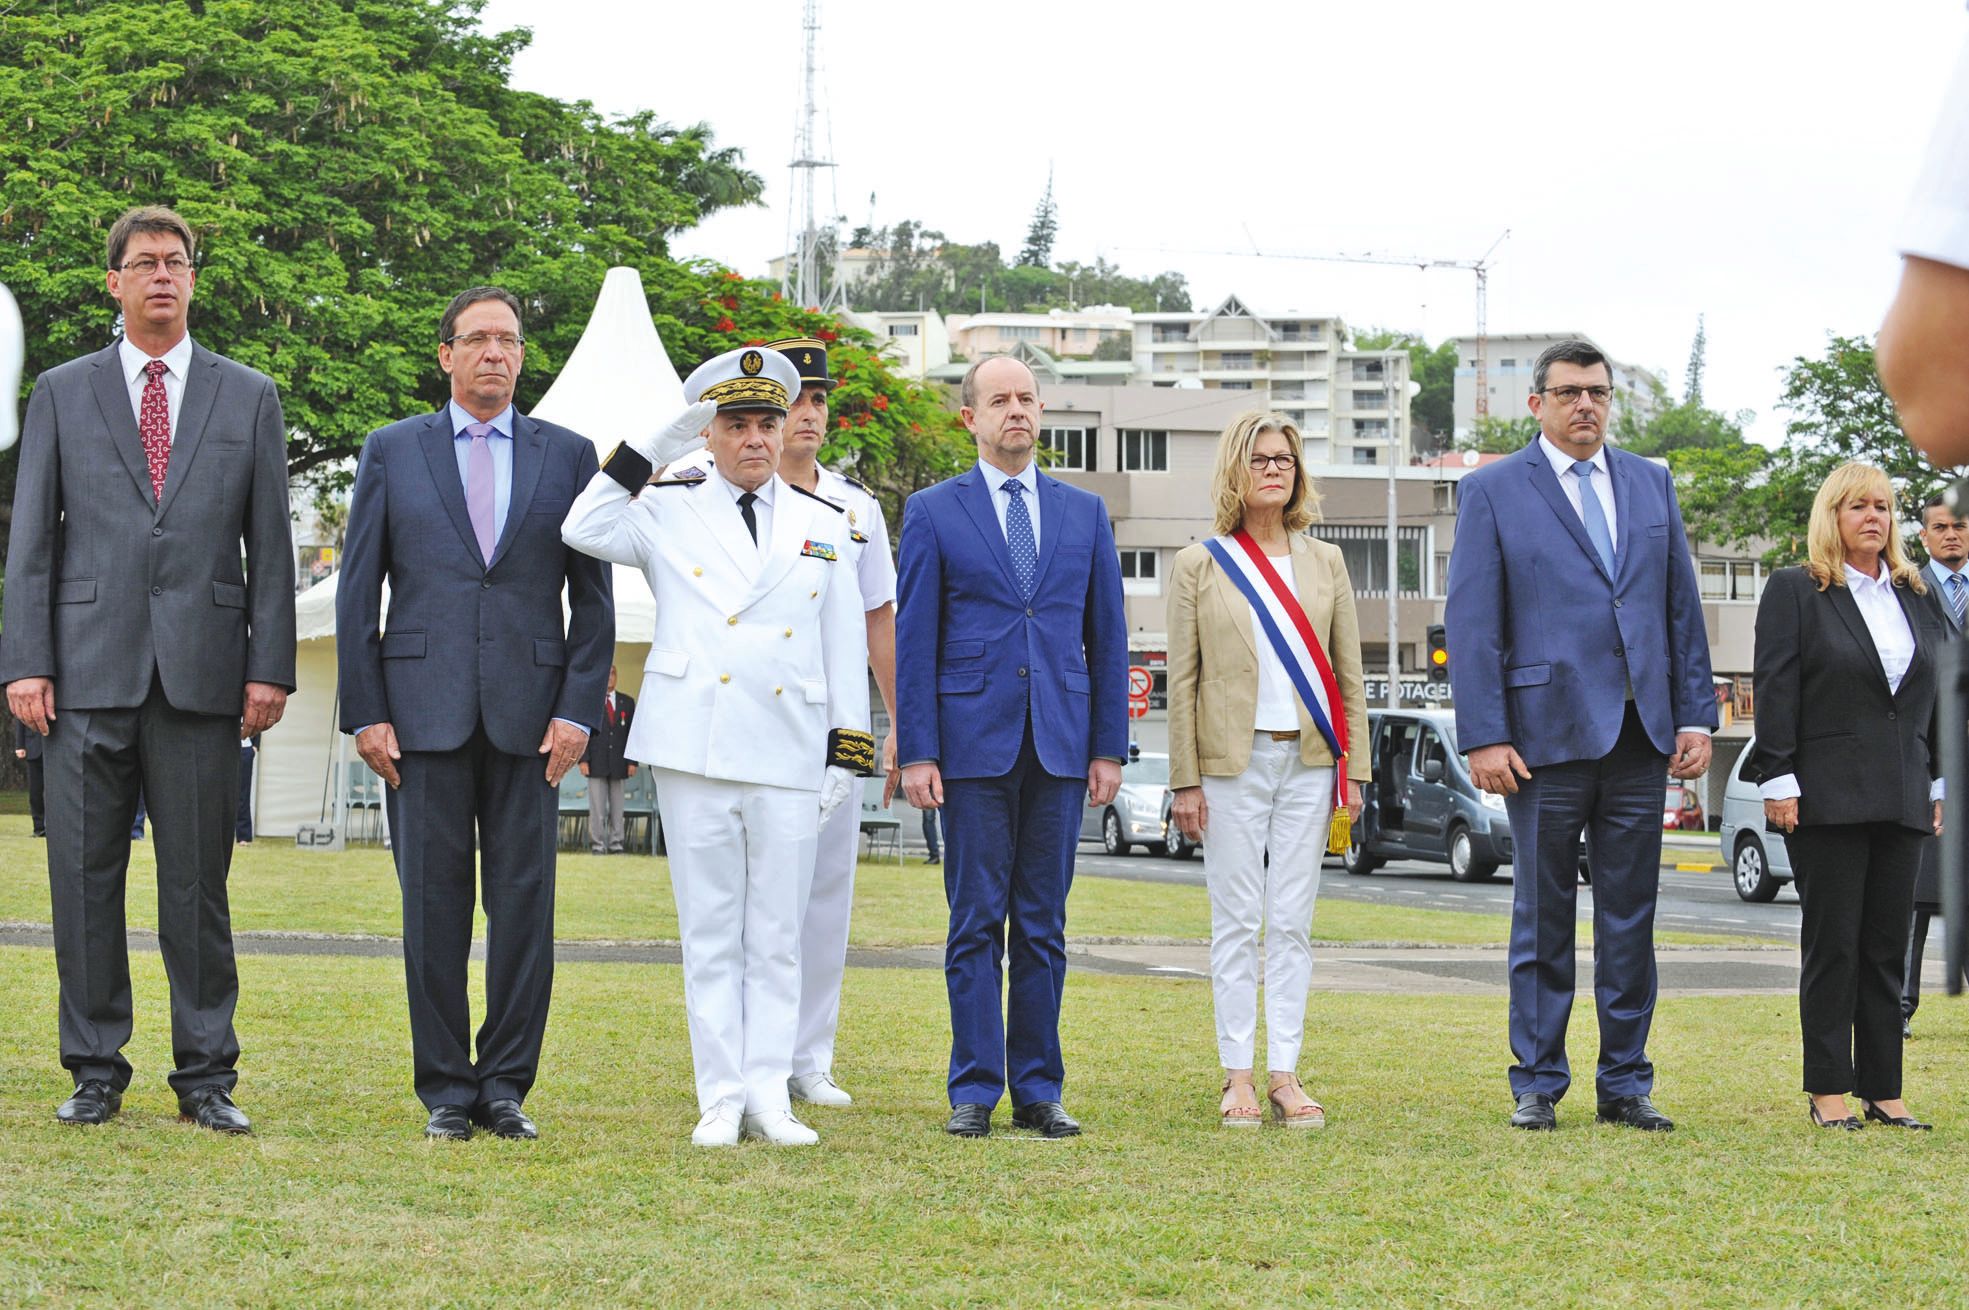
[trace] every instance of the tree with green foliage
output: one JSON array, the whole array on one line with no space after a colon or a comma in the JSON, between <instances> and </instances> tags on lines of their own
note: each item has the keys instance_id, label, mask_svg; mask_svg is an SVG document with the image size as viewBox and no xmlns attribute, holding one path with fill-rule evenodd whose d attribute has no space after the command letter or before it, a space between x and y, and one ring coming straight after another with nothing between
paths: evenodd
<instances>
[{"instance_id":1,"label":"tree with green foliage","mask_svg":"<svg viewBox=\"0 0 1969 1310\"><path fill-rule=\"evenodd\" d=\"M1053 176L1050 167L1045 189L1036 208L1017 262L1019 266L1040 269L1051 267L1052 250L1057 231L1057 210L1053 197Z\"/></svg>"},{"instance_id":2,"label":"tree with green foliage","mask_svg":"<svg viewBox=\"0 0 1969 1310\"><path fill-rule=\"evenodd\" d=\"M1857 460L1881 468L1895 485L1904 519L1912 525L1920 502L1958 477L1963 470L1936 469L1925 462L1903 435L1896 413L1879 380L1872 341L1863 336L1834 336L1821 357L1798 356L1785 370L1780 406L1789 413L1784 444L1772 451L1751 443L1686 446L1666 452L1676 480L1686 523L1703 538L1745 547L1764 542L1763 560L1774 567L1802 560L1811 504L1822 481L1840 464Z\"/></svg>"},{"instance_id":3,"label":"tree with green foliage","mask_svg":"<svg viewBox=\"0 0 1969 1310\"><path fill-rule=\"evenodd\" d=\"M373 428L442 402L447 387L435 363L436 323L449 297L470 284L500 283L522 298L529 349L518 403L537 400L582 332L607 268L621 263L640 270L658 323L680 371L750 336L834 332L863 384L842 387L835 456L861 455L863 469L945 466L952 423L935 392L895 376L868 337L779 303L770 288L710 264L672 261L669 239L720 209L757 203L763 184L704 124L677 129L646 113L608 119L587 102L566 102L510 87L511 62L529 40L525 31L486 34L476 21L485 0L291 0L287 3L17 0L0 18L0 277L19 299L29 338L28 376L113 339L116 309L103 290L105 230L129 204L166 203L182 212L201 238L191 331L200 342L274 377L290 424L289 467L297 473L336 468ZM11 500L12 460L0 464L0 513Z\"/></svg>"},{"instance_id":4,"label":"tree with green foliage","mask_svg":"<svg viewBox=\"0 0 1969 1310\"><path fill-rule=\"evenodd\" d=\"M1492 415L1479 416L1471 433L1456 443L1456 449L1485 453L1512 453L1538 437L1540 428L1535 417L1526 414L1510 419Z\"/></svg>"},{"instance_id":5,"label":"tree with green foliage","mask_svg":"<svg viewBox=\"0 0 1969 1310\"><path fill-rule=\"evenodd\" d=\"M1130 277L1103 257L1088 265L1065 260L1056 268L1005 262L996 243L963 244L950 241L943 232L905 219L891 226L855 228L850 245L875 252L875 259L847 294L856 309L882 311L932 309L942 314L1039 311L1072 305L1113 304L1139 312L1190 309L1191 301L1184 275L1170 270L1148 279Z\"/></svg>"},{"instance_id":6,"label":"tree with green foliage","mask_svg":"<svg viewBox=\"0 0 1969 1310\"><path fill-rule=\"evenodd\" d=\"M1698 406L1702 403L1704 374L1706 369L1706 335L1704 315L1698 314L1698 325L1691 349L1686 373L1684 403Z\"/></svg>"}]
</instances>

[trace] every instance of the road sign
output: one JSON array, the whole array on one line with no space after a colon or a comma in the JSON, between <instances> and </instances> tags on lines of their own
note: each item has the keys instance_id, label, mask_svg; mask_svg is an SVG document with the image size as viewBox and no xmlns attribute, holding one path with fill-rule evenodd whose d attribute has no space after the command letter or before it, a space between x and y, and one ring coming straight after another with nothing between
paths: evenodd
<instances>
[{"instance_id":1,"label":"road sign","mask_svg":"<svg viewBox=\"0 0 1969 1310\"><path fill-rule=\"evenodd\" d=\"M1146 698L1152 686L1152 673L1146 666L1134 665L1129 667L1129 694L1131 698Z\"/></svg>"},{"instance_id":2,"label":"road sign","mask_svg":"<svg viewBox=\"0 0 1969 1310\"><path fill-rule=\"evenodd\" d=\"M1146 717L1149 711L1149 703L1146 697L1135 697L1131 696L1128 703L1128 718L1133 719L1141 719Z\"/></svg>"}]
</instances>

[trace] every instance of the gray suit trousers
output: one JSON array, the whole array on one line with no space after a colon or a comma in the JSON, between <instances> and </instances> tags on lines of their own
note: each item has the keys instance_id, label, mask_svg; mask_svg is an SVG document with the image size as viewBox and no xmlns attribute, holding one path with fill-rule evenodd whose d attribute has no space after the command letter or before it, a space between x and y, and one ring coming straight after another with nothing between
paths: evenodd
<instances>
[{"instance_id":1,"label":"gray suit trousers","mask_svg":"<svg viewBox=\"0 0 1969 1310\"><path fill-rule=\"evenodd\" d=\"M603 778L591 775L586 779L589 810L589 830L592 853L619 852L625 848L625 778Z\"/></svg>"},{"instance_id":2,"label":"gray suit trousers","mask_svg":"<svg viewBox=\"0 0 1969 1310\"><path fill-rule=\"evenodd\" d=\"M132 1068L121 1052L132 1032L132 999L124 916L126 878L139 784L149 809L157 867L159 945L169 985L174 1061L169 1083L182 1096L200 1086L234 1087L239 1046L232 1024L238 991L226 887L232 855L240 754L237 718L174 710L156 682L142 706L131 709L60 709L45 745L44 761L52 914L59 983L60 1061L77 1082L100 1078L121 1091L131 1080Z\"/></svg>"}]
</instances>

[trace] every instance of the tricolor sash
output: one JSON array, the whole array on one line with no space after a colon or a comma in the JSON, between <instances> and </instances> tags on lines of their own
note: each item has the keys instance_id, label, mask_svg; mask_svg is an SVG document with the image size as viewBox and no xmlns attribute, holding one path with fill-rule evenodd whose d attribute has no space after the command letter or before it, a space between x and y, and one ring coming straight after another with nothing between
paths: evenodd
<instances>
[{"instance_id":1,"label":"tricolor sash","mask_svg":"<svg viewBox=\"0 0 1969 1310\"><path fill-rule=\"evenodd\" d=\"M1336 679L1322 646L1292 588L1283 580L1254 540L1241 529L1232 535L1209 538L1203 543L1228 578L1245 596L1294 688L1336 761L1336 833L1345 810L1345 760L1347 753L1347 724Z\"/></svg>"}]
</instances>

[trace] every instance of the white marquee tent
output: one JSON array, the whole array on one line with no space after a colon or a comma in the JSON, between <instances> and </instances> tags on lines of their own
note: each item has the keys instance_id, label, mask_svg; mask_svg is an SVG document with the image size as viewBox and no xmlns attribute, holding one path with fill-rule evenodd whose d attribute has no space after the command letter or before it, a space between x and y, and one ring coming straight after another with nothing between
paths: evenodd
<instances>
[{"instance_id":1,"label":"white marquee tent","mask_svg":"<svg viewBox=\"0 0 1969 1310\"><path fill-rule=\"evenodd\" d=\"M653 324L638 272L620 266L608 272L587 327L552 386L530 413L583 434L604 454L623 436L646 434L683 409L682 385ZM297 691L290 697L283 720L264 736L258 760L254 807L256 831L270 837L291 837L301 825L320 821L334 810L331 783L340 751L337 718L335 604L337 573L297 597ZM623 689L635 693L653 632L654 602L641 571L617 566L613 570L617 644L616 663ZM351 746L345 757L361 769Z\"/></svg>"}]
</instances>

